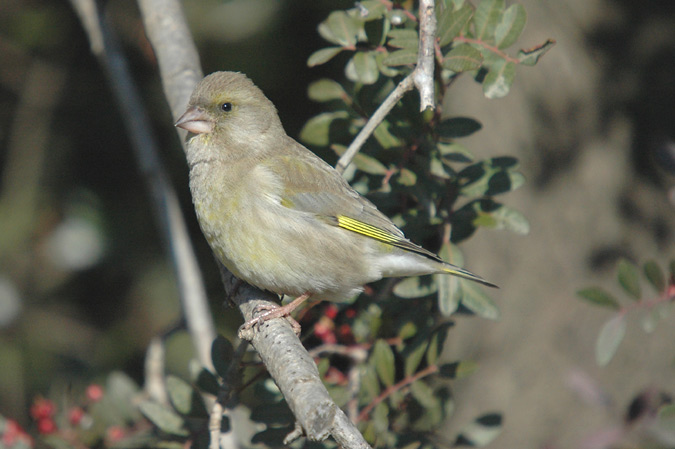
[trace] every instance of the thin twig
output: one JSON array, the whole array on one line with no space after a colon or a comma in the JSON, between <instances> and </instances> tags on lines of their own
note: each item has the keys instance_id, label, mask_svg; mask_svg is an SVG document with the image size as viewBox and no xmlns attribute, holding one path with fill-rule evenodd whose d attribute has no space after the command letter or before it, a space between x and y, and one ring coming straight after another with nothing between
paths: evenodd
<instances>
[{"instance_id":1,"label":"thin twig","mask_svg":"<svg viewBox=\"0 0 675 449\"><path fill-rule=\"evenodd\" d=\"M147 183L158 222L162 230L167 250L172 256L187 326L193 341L200 363L206 368L213 371L210 355L211 344L215 337L214 325L209 309L203 282L189 238L186 225L177 198L159 158L158 146L152 134L150 122L141 102L140 95L133 81L125 58L113 32L106 24L100 13L94 0L70 0L80 19L90 40L92 51L104 69L122 112L122 116L132 142L132 146L144 179Z\"/></svg>"},{"instance_id":2,"label":"thin twig","mask_svg":"<svg viewBox=\"0 0 675 449\"><path fill-rule=\"evenodd\" d=\"M362 409L357 419L357 422L361 422L367 418L372 410L380 403L397 391L425 377L438 372L439 369L437 365L431 365L426 368L418 372L414 375L406 378L401 381L400 382L389 387L370 403Z\"/></svg>"},{"instance_id":3,"label":"thin twig","mask_svg":"<svg viewBox=\"0 0 675 449\"><path fill-rule=\"evenodd\" d=\"M165 349L162 337L154 337L151 341L147 348L144 366L144 389L149 398L158 403L163 404L168 404L168 397L165 380Z\"/></svg>"},{"instance_id":4,"label":"thin twig","mask_svg":"<svg viewBox=\"0 0 675 449\"><path fill-rule=\"evenodd\" d=\"M382 103L357 135L343 155L339 159L335 167L338 172L343 173L366 141L372 134L377 127L403 96L403 95L414 87L414 72L403 79Z\"/></svg>"},{"instance_id":5,"label":"thin twig","mask_svg":"<svg viewBox=\"0 0 675 449\"><path fill-rule=\"evenodd\" d=\"M417 64L413 72L403 79L382 103L354 139L345 152L339 159L336 165L338 172L343 173L366 141L406 92L416 87L420 93L420 111L435 107L434 82L435 46L436 22L434 0L421 0L419 7L420 24L419 31L419 48Z\"/></svg>"}]
</instances>

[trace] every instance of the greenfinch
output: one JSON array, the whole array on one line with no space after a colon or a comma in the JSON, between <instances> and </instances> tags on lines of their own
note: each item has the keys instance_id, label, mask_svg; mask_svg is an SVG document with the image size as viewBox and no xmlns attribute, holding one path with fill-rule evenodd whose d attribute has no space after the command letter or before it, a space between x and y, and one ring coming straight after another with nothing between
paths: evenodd
<instances>
[{"instance_id":1,"label":"greenfinch","mask_svg":"<svg viewBox=\"0 0 675 449\"><path fill-rule=\"evenodd\" d=\"M218 260L238 278L261 289L297 298L287 306L276 308L245 324L249 326L275 317L286 316L307 298L341 302L361 293L363 285L383 278L443 273L462 277L491 287L495 285L468 271L445 262L436 255L409 241L397 227L368 200L355 191L335 169L286 134L274 105L244 74L233 72L217 72L205 77L195 88L186 111L174 124L188 131L186 146L190 189L201 230Z\"/></svg>"}]
</instances>

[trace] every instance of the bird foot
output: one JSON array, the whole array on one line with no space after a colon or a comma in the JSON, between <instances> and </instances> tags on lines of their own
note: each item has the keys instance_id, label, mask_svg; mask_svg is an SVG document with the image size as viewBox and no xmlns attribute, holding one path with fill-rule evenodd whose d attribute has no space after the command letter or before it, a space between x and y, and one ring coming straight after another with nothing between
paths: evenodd
<instances>
[{"instance_id":1,"label":"bird foot","mask_svg":"<svg viewBox=\"0 0 675 449\"><path fill-rule=\"evenodd\" d=\"M265 304L257 306L253 311L253 315L258 315L253 318L245 322L239 329L239 333L245 332L253 328L254 326L259 325L271 319L284 317L288 320L296 335L300 336L301 328L299 323L289 315L293 311L310 297L310 293L306 293L294 299L291 303L284 306L270 305Z\"/></svg>"}]
</instances>

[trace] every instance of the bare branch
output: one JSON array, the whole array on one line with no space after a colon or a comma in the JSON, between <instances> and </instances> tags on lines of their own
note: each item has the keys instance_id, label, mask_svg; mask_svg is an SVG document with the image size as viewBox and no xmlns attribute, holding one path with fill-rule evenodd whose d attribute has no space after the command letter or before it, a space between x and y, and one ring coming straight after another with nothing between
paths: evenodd
<instances>
[{"instance_id":1,"label":"bare branch","mask_svg":"<svg viewBox=\"0 0 675 449\"><path fill-rule=\"evenodd\" d=\"M420 94L420 112L428 108L435 108L434 84L435 40L437 24L435 12L435 5L434 0L420 0L419 11L419 35L418 60L414 75L415 85Z\"/></svg>"},{"instance_id":2,"label":"bare branch","mask_svg":"<svg viewBox=\"0 0 675 449\"><path fill-rule=\"evenodd\" d=\"M190 96L195 86L203 77L202 71L197 50L186 22L180 2L175 0L139 0L138 2L148 39L151 43L158 61L163 86L174 120L178 119L185 110Z\"/></svg>"},{"instance_id":3,"label":"bare branch","mask_svg":"<svg viewBox=\"0 0 675 449\"><path fill-rule=\"evenodd\" d=\"M90 39L92 50L104 69L122 112L123 118L132 142L132 146L144 179L147 183L159 225L162 229L167 250L172 255L179 286L180 296L188 328L201 364L206 368L213 371L210 354L211 344L215 337L214 323L211 316L201 275L177 198L159 158L158 146L152 134L150 123L124 57L113 31L107 27L97 8L96 2L92 0L70 0L81 21Z\"/></svg>"},{"instance_id":4,"label":"bare branch","mask_svg":"<svg viewBox=\"0 0 675 449\"><path fill-rule=\"evenodd\" d=\"M289 322L284 319L272 319L242 333L241 337L249 340L259 355L284 396L290 408L307 437L313 441L320 441L331 435L343 448L368 448L368 445L356 428L333 401L322 382L316 365L298 338ZM231 299L238 305L246 321L254 318L254 311L258 306L276 304L276 295L266 292L261 292L248 285L242 284L221 265L221 271L226 293L237 292Z\"/></svg>"}]
</instances>

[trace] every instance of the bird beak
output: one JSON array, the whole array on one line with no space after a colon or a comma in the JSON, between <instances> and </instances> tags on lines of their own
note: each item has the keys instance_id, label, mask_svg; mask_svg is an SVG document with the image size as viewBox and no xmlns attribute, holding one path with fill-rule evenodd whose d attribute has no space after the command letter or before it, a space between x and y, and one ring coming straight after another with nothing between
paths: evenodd
<instances>
[{"instance_id":1,"label":"bird beak","mask_svg":"<svg viewBox=\"0 0 675 449\"><path fill-rule=\"evenodd\" d=\"M195 106L191 106L186 111L176 122L174 126L182 128L194 134L210 133L213 131L215 123L204 110Z\"/></svg>"}]
</instances>

